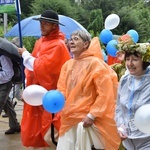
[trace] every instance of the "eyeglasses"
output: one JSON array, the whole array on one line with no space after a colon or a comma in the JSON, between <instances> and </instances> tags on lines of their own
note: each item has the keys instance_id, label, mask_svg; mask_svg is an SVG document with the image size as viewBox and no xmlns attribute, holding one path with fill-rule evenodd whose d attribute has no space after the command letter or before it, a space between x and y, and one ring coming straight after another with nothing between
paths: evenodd
<instances>
[{"instance_id":1,"label":"eyeglasses","mask_svg":"<svg viewBox=\"0 0 150 150\"><path fill-rule=\"evenodd\" d=\"M78 37L74 37L70 39L69 38L69 42L74 41L78 41L80 39Z\"/></svg>"}]
</instances>

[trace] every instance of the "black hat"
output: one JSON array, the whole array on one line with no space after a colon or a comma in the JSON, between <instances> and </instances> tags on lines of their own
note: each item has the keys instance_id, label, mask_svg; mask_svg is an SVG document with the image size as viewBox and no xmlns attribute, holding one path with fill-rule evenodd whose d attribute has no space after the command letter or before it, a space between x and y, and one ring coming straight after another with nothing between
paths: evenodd
<instances>
[{"instance_id":1,"label":"black hat","mask_svg":"<svg viewBox=\"0 0 150 150\"><path fill-rule=\"evenodd\" d=\"M52 10L46 10L46 11L42 13L42 15L38 18L32 18L35 20L45 21L48 22L62 25L65 26L63 24L59 22L59 18L57 13Z\"/></svg>"}]
</instances>

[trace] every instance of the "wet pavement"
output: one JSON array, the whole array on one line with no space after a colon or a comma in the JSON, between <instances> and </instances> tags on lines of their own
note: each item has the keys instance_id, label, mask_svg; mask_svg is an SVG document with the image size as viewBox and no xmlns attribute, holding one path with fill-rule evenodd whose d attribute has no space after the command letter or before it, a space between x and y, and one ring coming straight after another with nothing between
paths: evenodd
<instances>
[{"instance_id":1,"label":"wet pavement","mask_svg":"<svg viewBox=\"0 0 150 150\"><path fill-rule=\"evenodd\" d=\"M20 133L9 135L5 135L5 133L4 132L9 129L8 120L8 118L2 118L2 117L1 115L0 118L0 150L24 150L24 146L23 148L21 141ZM17 101L17 105L15 106L15 110L17 114L17 118L19 122L21 121L23 108L23 102L21 101L19 101L15 100ZM4 114L4 112L2 112L2 116Z\"/></svg>"}]
</instances>

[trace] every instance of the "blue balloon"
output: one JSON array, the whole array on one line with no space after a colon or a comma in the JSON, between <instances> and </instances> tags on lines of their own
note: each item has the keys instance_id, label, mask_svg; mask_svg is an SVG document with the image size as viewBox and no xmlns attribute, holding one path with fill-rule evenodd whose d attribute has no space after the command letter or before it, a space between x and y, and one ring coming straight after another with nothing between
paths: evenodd
<instances>
[{"instance_id":1,"label":"blue balloon","mask_svg":"<svg viewBox=\"0 0 150 150\"><path fill-rule=\"evenodd\" d=\"M131 36L134 42L137 43L139 39L139 35L138 32L132 29L127 32L127 34Z\"/></svg>"},{"instance_id":2,"label":"blue balloon","mask_svg":"<svg viewBox=\"0 0 150 150\"><path fill-rule=\"evenodd\" d=\"M65 98L62 93L57 90L51 90L49 91L44 95L43 100L43 106L45 110L51 113L56 113L60 111L61 111L64 106L65 102Z\"/></svg>"},{"instance_id":3,"label":"blue balloon","mask_svg":"<svg viewBox=\"0 0 150 150\"><path fill-rule=\"evenodd\" d=\"M112 40L109 42L108 43L106 46L106 50L108 54L109 55L113 57L116 57L117 47L116 49L117 41L116 40Z\"/></svg>"},{"instance_id":4,"label":"blue balloon","mask_svg":"<svg viewBox=\"0 0 150 150\"><path fill-rule=\"evenodd\" d=\"M103 29L100 34L99 37L101 42L105 44L106 44L113 39L113 35L111 31L107 29Z\"/></svg>"}]
</instances>

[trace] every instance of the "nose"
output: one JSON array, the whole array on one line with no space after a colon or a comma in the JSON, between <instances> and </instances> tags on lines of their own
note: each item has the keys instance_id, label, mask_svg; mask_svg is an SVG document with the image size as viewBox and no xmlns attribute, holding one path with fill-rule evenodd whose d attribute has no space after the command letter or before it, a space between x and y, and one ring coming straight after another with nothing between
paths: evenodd
<instances>
[{"instance_id":1,"label":"nose","mask_svg":"<svg viewBox=\"0 0 150 150\"><path fill-rule=\"evenodd\" d=\"M133 62L131 58L129 61L128 59L128 63L129 65L133 65Z\"/></svg>"},{"instance_id":2,"label":"nose","mask_svg":"<svg viewBox=\"0 0 150 150\"><path fill-rule=\"evenodd\" d=\"M74 41L72 40L74 39L70 39L68 43L71 44L73 44Z\"/></svg>"},{"instance_id":3,"label":"nose","mask_svg":"<svg viewBox=\"0 0 150 150\"><path fill-rule=\"evenodd\" d=\"M73 39L69 39L69 42L73 42Z\"/></svg>"}]
</instances>

